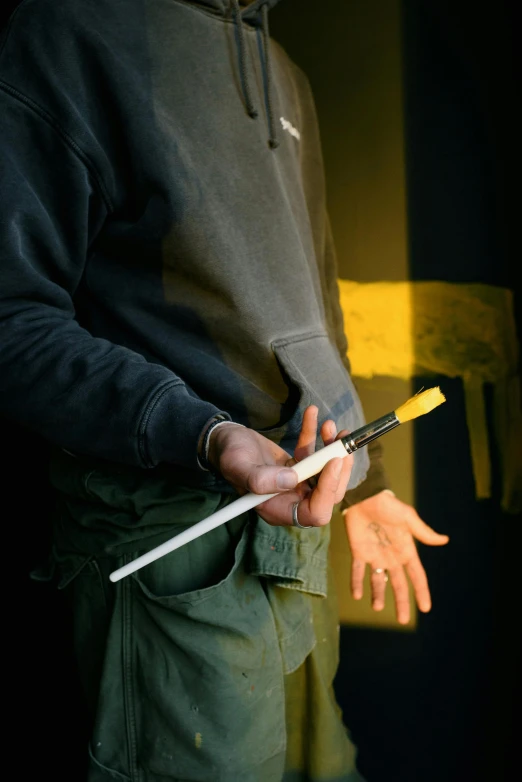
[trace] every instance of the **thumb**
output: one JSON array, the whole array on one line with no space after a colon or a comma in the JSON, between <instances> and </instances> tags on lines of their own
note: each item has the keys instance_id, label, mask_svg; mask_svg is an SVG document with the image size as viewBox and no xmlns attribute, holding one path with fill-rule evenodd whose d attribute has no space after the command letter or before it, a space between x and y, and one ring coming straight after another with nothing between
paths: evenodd
<instances>
[{"instance_id":1,"label":"thumb","mask_svg":"<svg viewBox=\"0 0 522 782\"><path fill-rule=\"evenodd\" d=\"M298 476L294 469L279 466L253 465L247 476L246 484L248 491L258 494L276 493L294 488L298 485Z\"/></svg>"},{"instance_id":2,"label":"thumb","mask_svg":"<svg viewBox=\"0 0 522 782\"><path fill-rule=\"evenodd\" d=\"M408 523L411 531L415 538L426 545L439 546L447 544L450 536L438 533L423 521L413 509L408 519Z\"/></svg>"}]
</instances>

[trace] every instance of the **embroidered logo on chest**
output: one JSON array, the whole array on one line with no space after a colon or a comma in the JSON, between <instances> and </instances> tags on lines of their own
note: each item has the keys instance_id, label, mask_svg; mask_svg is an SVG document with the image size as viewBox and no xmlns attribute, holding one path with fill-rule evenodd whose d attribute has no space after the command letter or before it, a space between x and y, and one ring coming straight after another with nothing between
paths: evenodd
<instances>
[{"instance_id":1,"label":"embroidered logo on chest","mask_svg":"<svg viewBox=\"0 0 522 782\"><path fill-rule=\"evenodd\" d=\"M294 127L290 121L281 116L280 119L281 124L284 130L288 132L295 138L299 141L300 139L300 133L298 129Z\"/></svg>"}]
</instances>

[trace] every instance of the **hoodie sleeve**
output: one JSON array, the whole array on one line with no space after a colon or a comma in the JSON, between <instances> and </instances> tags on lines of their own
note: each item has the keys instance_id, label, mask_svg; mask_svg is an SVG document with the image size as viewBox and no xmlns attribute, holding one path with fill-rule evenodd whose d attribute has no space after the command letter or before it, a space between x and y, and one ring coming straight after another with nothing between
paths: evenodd
<instances>
[{"instance_id":1,"label":"hoodie sleeve","mask_svg":"<svg viewBox=\"0 0 522 782\"><path fill-rule=\"evenodd\" d=\"M350 376L351 370L348 354L348 344L345 332L343 314L340 303L336 254L329 220L326 216L325 246L324 255L324 282L326 290L325 305L329 326L338 348L343 362ZM382 444L376 439L368 445L368 453L370 460L370 467L365 480L357 487L347 491L341 505L342 510L372 496L389 487L382 459Z\"/></svg>"},{"instance_id":2,"label":"hoodie sleeve","mask_svg":"<svg viewBox=\"0 0 522 782\"><path fill-rule=\"evenodd\" d=\"M96 172L78 145L44 110L16 90L0 83L1 166L0 181L0 239L2 250L0 277L0 413L45 437L48 441L72 451L148 468L165 461L197 469L197 440L204 426L213 415L224 412L192 395L179 377L164 367L146 361L142 356L124 347L92 336L76 321L73 297L83 275L90 246L111 208Z\"/></svg>"}]
</instances>

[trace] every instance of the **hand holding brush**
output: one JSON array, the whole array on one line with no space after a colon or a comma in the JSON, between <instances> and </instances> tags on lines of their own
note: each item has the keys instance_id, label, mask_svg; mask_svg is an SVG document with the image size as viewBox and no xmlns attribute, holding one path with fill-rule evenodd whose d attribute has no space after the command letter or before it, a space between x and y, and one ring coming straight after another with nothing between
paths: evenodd
<instances>
[{"instance_id":1,"label":"hand holding brush","mask_svg":"<svg viewBox=\"0 0 522 782\"><path fill-rule=\"evenodd\" d=\"M330 518L333 507L343 496L349 476L350 462L343 463L347 456L401 424L426 414L446 400L439 388L435 387L417 394L398 408L353 432L338 438L321 449L292 464L291 470L281 469L285 465L276 463L283 450L260 435L263 448L274 451L261 464L257 481L255 468L249 480L250 491L208 517L111 573L110 580L115 582L155 560L252 508L262 505L278 495L281 491L263 493L263 483L266 479L273 486L275 477L284 478L288 474L293 482L279 487L283 492L285 488L290 492L313 476L321 473L316 490L320 499L322 495L330 493ZM250 445L237 445L235 449L252 448L253 466L257 465L255 440L250 439ZM220 470L227 479L227 459L233 459L233 447L225 458L220 460ZM298 447L309 437L306 418ZM297 508L296 503L303 499L303 495L298 493L292 500L292 508ZM268 472L264 467L269 463L272 455L272 466Z\"/></svg>"}]
</instances>

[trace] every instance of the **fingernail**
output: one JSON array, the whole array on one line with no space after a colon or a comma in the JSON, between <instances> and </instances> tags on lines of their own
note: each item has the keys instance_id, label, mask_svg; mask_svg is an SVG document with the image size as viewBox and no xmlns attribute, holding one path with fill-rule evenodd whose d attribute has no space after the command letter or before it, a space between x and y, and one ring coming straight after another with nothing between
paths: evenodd
<instances>
[{"instance_id":1,"label":"fingernail","mask_svg":"<svg viewBox=\"0 0 522 782\"><path fill-rule=\"evenodd\" d=\"M277 475L276 482L277 487L281 489L287 489L294 488L298 482L298 477L294 470L289 469L280 471Z\"/></svg>"}]
</instances>

